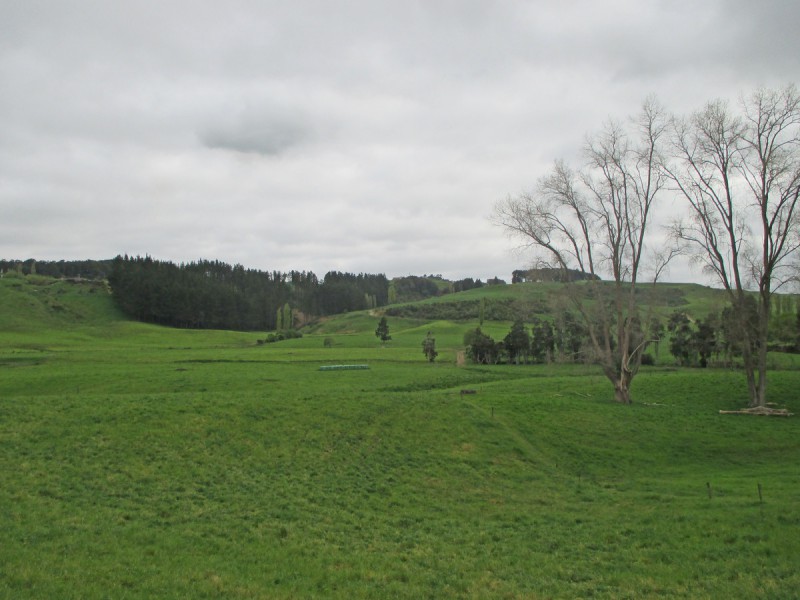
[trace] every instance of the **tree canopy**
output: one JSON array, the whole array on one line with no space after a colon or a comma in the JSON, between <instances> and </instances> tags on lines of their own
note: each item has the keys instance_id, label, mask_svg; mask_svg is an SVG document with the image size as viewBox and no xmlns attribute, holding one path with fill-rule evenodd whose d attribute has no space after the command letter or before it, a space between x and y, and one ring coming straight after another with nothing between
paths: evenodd
<instances>
[{"instance_id":1,"label":"tree canopy","mask_svg":"<svg viewBox=\"0 0 800 600\"><path fill-rule=\"evenodd\" d=\"M319 316L369 308L387 304L389 283L385 275L355 274L331 271L321 281L311 272L292 271L288 273L261 271L221 262L204 260L179 265L146 257L118 256L112 263L108 278L114 298L125 313L139 320L178 327L253 330L290 329L301 316Z\"/></svg>"}]
</instances>

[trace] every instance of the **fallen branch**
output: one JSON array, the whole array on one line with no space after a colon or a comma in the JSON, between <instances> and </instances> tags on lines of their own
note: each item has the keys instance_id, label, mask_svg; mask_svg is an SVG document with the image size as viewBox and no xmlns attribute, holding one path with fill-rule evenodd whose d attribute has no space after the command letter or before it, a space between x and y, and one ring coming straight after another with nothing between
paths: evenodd
<instances>
[{"instance_id":1,"label":"fallen branch","mask_svg":"<svg viewBox=\"0 0 800 600\"><path fill-rule=\"evenodd\" d=\"M789 417L794 415L786 409L778 409L767 407L755 407L731 411L720 410L719 414L743 414L765 416L778 416Z\"/></svg>"}]
</instances>

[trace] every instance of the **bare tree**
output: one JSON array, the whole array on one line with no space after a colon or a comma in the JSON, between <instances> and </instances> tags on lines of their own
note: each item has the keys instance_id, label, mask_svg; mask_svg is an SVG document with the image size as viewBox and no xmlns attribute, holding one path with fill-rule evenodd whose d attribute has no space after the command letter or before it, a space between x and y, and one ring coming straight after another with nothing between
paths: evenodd
<instances>
[{"instance_id":1,"label":"bare tree","mask_svg":"<svg viewBox=\"0 0 800 600\"><path fill-rule=\"evenodd\" d=\"M735 114L724 101L713 101L690 117L673 121L674 160L669 169L669 176L689 207L689 215L672 226L674 238L691 249L694 259L716 278L728 294L743 337L743 359L751 406L765 406L767 386L767 338L772 294L788 280L790 263L800 244L800 230L798 198L800 193L800 96L793 85L780 90L759 90L740 102L740 112ZM753 295L747 290L757 291L755 319L752 311Z\"/></svg>"},{"instance_id":2,"label":"bare tree","mask_svg":"<svg viewBox=\"0 0 800 600\"><path fill-rule=\"evenodd\" d=\"M575 269L597 277L567 284L566 296L580 315L586 327L595 359L614 387L616 402L631 404L630 385L641 363L641 356L647 344L646 330L651 320L642 315L636 287L648 276L644 268L647 255L646 240L655 201L665 182L661 168L660 148L667 126L664 112L654 98L645 101L639 116L625 125L611 121L597 134L588 138L584 150L586 164L580 173L559 160L548 175L542 178L535 193L512 197L496 204L493 220L534 250L541 264L562 269ZM662 270L663 263L653 265L653 281ZM600 281L600 275L610 275L611 281Z\"/></svg>"}]
</instances>

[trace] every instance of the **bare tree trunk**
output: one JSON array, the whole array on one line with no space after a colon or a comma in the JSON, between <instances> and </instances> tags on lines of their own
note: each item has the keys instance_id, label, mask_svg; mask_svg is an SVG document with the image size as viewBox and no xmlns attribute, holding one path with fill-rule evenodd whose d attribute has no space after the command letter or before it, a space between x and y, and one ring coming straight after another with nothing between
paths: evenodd
<instances>
[{"instance_id":1,"label":"bare tree trunk","mask_svg":"<svg viewBox=\"0 0 800 600\"><path fill-rule=\"evenodd\" d=\"M750 406L756 406L758 401L758 386L756 378L756 374L755 361L751 352L748 349L743 355L743 360L745 373L750 401Z\"/></svg>"},{"instance_id":2,"label":"bare tree trunk","mask_svg":"<svg viewBox=\"0 0 800 600\"><path fill-rule=\"evenodd\" d=\"M612 384L614 388L615 401L622 404L632 404L632 400L630 392L630 386L633 379L633 373L623 368L619 373L616 369L606 365L603 370L606 376Z\"/></svg>"},{"instance_id":3,"label":"bare tree trunk","mask_svg":"<svg viewBox=\"0 0 800 600\"><path fill-rule=\"evenodd\" d=\"M758 361L757 359L758 374L755 395L751 397L750 407L766 407L767 386L768 332L770 305L770 298L768 294L761 302L759 320L759 338L762 342L757 349Z\"/></svg>"},{"instance_id":4,"label":"bare tree trunk","mask_svg":"<svg viewBox=\"0 0 800 600\"><path fill-rule=\"evenodd\" d=\"M631 404L632 400L630 394L630 390L628 386L628 383L624 381L625 377L621 377L618 381L614 383L615 393L615 401L622 404Z\"/></svg>"}]
</instances>

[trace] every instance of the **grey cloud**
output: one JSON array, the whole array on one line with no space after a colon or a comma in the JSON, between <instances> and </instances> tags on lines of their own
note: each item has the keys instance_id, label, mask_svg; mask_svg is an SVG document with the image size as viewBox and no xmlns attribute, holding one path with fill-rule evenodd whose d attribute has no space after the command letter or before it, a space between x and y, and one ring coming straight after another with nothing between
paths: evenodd
<instances>
[{"instance_id":1,"label":"grey cloud","mask_svg":"<svg viewBox=\"0 0 800 600\"><path fill-rule=\"evenodd\" d=\"M309 139L310 133L302 122L276 118L264 117L266 118L247 118L231 125L221 125L213 126L199 133L200 142L208 148L230 150L243 153L253 153L268 156L276 156L300 144Z\"/></svg>"}]
</instances>

